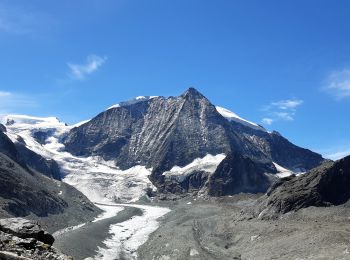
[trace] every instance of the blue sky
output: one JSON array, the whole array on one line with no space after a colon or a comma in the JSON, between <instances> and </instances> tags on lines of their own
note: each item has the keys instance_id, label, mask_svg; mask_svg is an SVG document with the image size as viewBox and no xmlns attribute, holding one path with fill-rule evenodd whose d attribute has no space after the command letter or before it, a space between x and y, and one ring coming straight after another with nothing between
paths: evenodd
<instances>
[{"instance_id":1,"label":"blue sky","mask_svg":"<svg viewBox=\"0 0 350 260\"><path fill-rule=\"evenodd\" d=\"M77 1L0 0L0 114L17 113L41 116L58 116L62 121L73 123L90 118L111 105L141 95L178 95L191 86L196 87L215 104L225 107L250 120L262 124L269 130L277 130L293 142L334 158L350 153L350 123L349 119L350 103L350 2L345 0L330 1L317 0L264 1L256 0L228 1L180 0L175 1L153 0L118 1L86 0Z\"/></svg>"}]
</instances>

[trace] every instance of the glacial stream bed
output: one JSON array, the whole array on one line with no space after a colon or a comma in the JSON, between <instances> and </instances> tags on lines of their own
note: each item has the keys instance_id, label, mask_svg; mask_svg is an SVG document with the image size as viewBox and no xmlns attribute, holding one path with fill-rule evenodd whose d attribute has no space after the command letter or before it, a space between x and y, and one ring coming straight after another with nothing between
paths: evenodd
<instances>
[{"instance_id":1,"label":"glacial stream bed","mask_svg":"<svg viewBox=\"0 0 350 260\"><path fill-rule=\"evenodd\" d=\"M54 246L66 254L73 256L77 260L89 257L96 259L110 260L119 259L137 259L137 250L142 244L146 242L150 234L158 228L160 219L171 210L167 208L163 207L135 204L96 204L106 210L104 214L97 218L93 221L59 231L53 234L56 240ZM112 217L113 212L116 213Z\"/></svg>"}]
</instances>

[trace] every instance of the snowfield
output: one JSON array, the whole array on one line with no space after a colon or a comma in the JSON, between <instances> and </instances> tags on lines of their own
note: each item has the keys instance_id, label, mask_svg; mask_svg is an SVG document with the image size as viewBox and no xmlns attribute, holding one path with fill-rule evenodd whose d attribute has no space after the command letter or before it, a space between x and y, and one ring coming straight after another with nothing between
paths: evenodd
<instances>
[{"instance_id":1,"label":"snowfield","mask_svg":"<svg viewBox=\"0 0 350 260\"><path fill-rule=\"evenodd\" d=\"M235 113L225 108L218 106L216 106L216 110L224 117L228 120L230 121L234 121L249 127L254 129L266 132L266 129L256 123L252 122L242 118Z\"/></svg>"}]
</instances>

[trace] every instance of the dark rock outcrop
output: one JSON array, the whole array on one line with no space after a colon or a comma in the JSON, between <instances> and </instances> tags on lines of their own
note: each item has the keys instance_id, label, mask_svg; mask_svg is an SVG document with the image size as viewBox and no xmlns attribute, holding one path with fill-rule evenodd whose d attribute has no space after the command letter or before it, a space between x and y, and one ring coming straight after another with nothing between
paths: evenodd
<instances>
[{"instance_id":1,"label":"dark rock outcrop","mask_svg":"<svg viewBox=\"0 0 350 260\"><path fill-rule=\"evenodd\" d=\"M208 186L208 195L215 196L234 195L242 192L247 193L255 193L266 192L266 191L270 185L270 180L265 173L271 173L276 170L269 164L264 164L253 160L248 157L235 153L233 153L226 156L226 157L218 166L215 172L209 177Z\"/></svg>"},{"instance_id":2,"label":"dark rock outcrop","mask_svg":"<svg viewBox=\"0 0 350 260\"><path fill-rule=\"evenodd\" d=\"M52 245L54 242L54 237L50 234L46 232L36 223L32 221L22 218L8 218L4 219L0 219L0 231L25 239L28 238L33 238L42 242L46 244Z\"/></svg>"},{"instance_id":3,"label":"dark rock outcrop","mask_svg":"<svg viewBox=\"0 0 350 260\"><path fill-rule=\"evenodd\" d=\"M21 218L9 218L7 219L0 219L0 259L11 260L28 260L32 259L43 260L49 259L54 260L68 260L72 258L61 253L51 245L55 242L53 236L45 231L35 222Z\"/></svg>"},{"instance_id":4,"label":"dark rock outcrop","mask_svg":"<svg viewBox=\"0 0 350 260\"><path fill-rule=\"evenodd\" d=\"M162 193L172 193L177 194L190 193L197 194L205 185L208 179L209 173L204 171L193 171L193 172L187 175L180 178L177 176L172 176L165 178L163 178L163 181L157 183L158 191Z\"/></svg>"},{"instance_id":5,"label":"dark rock outcrop","mask_svg":"<svg viewBox=\"0 0 350 260\"><path fill-rule=\"evenodd\" d=\"M48 177L58 180L62 180L61 172L59 166L55 160L51 159L47 159L40 155L27 148L24 144L23 144L19 142L15 144L15 145L18 152L19 156L24 163L29 167L32 169L45 175Z\"/></svg>"},{"instance_id":6,"label":"dark rock outcrop","mask_svg":"<svg viewBox=\"0 0 350 260\"><path fill-rule=\"evenodd\" d=\"M335 162L327 162L320 166L301 176L293 176L278 180L277 182L273 184L263 199L260 206L261 212L259 217L273 217L292 211L312 206L325 206L345 204L350 198L350 156L349 156Z\"/></svg>"}]
</instances>

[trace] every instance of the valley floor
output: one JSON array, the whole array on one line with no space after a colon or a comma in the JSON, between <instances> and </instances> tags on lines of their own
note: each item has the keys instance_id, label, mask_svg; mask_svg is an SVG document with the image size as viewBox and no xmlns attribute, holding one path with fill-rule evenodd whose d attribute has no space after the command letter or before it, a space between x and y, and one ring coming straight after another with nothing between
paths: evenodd
<instances>
[{"instance_id":1,"label":"valley floor","mask_svg":"<svg viewBox=\"0 0 350 260\"><path fill-rule=\"evenodd\" d=\"M147 242L139 248L138 253L139 259L145 260L150 259L156 260L211 259L259 259L350 259L350 206L346 205L327 208L318 208L312 207L288 214L277 220L259 220L248 213L242 213L244 209L253 205L256 200L257 196L239 196L229 197L210 201L196 200L188 200L180 201L173 205L171 213L167 215L160 227L152 234Z\"/></svg>"},{"instance_id":2,"label":"valley floor","mask_svg":"<svg viewBox=\"0 0 350 260\"><path fill-rule=\"evenodd\" d=\"M123 204L124 210L120 211L116 216L88 224L81 228L56 237L55 246L79 260L89 256L96 256L97 248L101 253L105 247L106 238L111 237L110 230L111 225L118 226L121 241L118 245L119 249L96 259L137 259L150 260L219 259L260 259L350 259L350 205L346 204L341 206L325 208L312 207L284 215L276 220L259 220L245 209L254 207L255 203L259 196L253 195L239 195L235 196L206 200L202 199L186 198L176 201L161 201L157 203L151 203L163 208L167 207L172 210L160 219L160 225L148 238L136 251L130 251L127 241L138 240L137 233L128 234L130 227L126 223L138 217L148 216L143 207L148 209L153 207L145 205L135 209L132 204L128 207ZM146 227L153 224L146 221L141 224ZM123 238L123 232L127 233Z\"/></svg>"}]
</instances>

